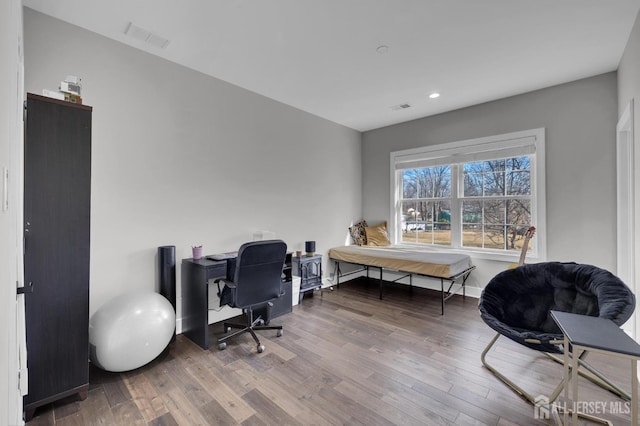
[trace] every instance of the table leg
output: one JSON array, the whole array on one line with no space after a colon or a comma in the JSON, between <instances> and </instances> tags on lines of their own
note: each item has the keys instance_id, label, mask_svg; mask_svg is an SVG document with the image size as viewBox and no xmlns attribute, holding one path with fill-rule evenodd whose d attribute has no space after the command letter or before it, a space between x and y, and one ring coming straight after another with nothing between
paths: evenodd
<instances>
[{"instance_id":1,"label":"table leg","mask_svg":"<svg viewBox=\"0 0 640 426\"><path fill-rule=\"evenodd\" d=\"M637 359L632 359L631 361L632 373L631 377L632 383L632 420L631 425L638 425L638 388L637 363Z\"/></svg>"},{"instance_id":2,"label":"table leg","mask_svg":"<svg viewBox=\"0 0 640 426\"><path fill-rule=\"evenodd\" d=\"M578 416L577 409L579 400L578 393L578 381L579 375L577 373L579 366L579 357L575 355L580 351L574 344L572 354L572 369L571 373L572 393L573 410L572 419L573 420L572 425L577 426L578 424Z\"/></svg>"},{"instance_id":3,"label":"table leg","mask_svg":"<svg viewBox=\"0 0 640 426\"><path fill-rule=\"evenodd\" d=\"M445 295L444 294L444 281L441 277L441 315L444 315Z\"/></svg>"},{"instance_id":4,"label":"table leg","mask_svg":"<svg viewBox=\"0 0 640 426\"><path fill-rule=\"evenodd\" d=\"M564 344L563 342L564 350L564 405L563 424L568 425L568 420L569 388L571 381L571 377L569 353L569 344L568 340L566 336L564 336Z\"/></svg>"},{"instance_id":5,"label":"table leg","mask_svg":"<svg viewBox=\"0 0 640 426\"><path fill-rule=\"evenodd\" d=\"M183 262L182 267L182 312L183 316L182 325L182 331L184 335L197 344L205 350L209 348L208 335L208 282L206 272L201 268L197 268L189 262Z\"/></svg>"}]
</instances>

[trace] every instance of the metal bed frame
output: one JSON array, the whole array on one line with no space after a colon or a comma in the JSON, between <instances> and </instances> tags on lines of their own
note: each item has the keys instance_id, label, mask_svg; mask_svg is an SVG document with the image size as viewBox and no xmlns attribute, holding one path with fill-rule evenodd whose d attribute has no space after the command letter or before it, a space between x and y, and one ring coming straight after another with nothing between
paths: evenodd
<instances>
[{"instance_id":1,"label":"metal bed frame","mask_svg":"<svg viewBox=\"0 0 640 426\"><path fill-rule=\"evenodd\" d=\"M467 278L476 267L475 264L452 276L446 277L418 273L364 264L360 263L348 262L343 260L330 259L334 261L334 275L336 278L336 287L339 287L340 282L340 278L348 276L365 271L369 280L369 268L379 269L379 297L382 301L383 281L383 270L398 272L404 275L388 282L394 283L399 281L408 277L409 281L410 295L412 292L412 279L413 275L440 280L441 287L440 291L441 295L441 315L444 315L445 302L461 290L463 298L466 297L465 286ZM363 268L343 273L340 269L340 262L360 266ZM452 291L453 286L457 284L459 286L456 291ZM445 291L445 281L448 281L448 287Z\"/></svg>"}]
</instances>

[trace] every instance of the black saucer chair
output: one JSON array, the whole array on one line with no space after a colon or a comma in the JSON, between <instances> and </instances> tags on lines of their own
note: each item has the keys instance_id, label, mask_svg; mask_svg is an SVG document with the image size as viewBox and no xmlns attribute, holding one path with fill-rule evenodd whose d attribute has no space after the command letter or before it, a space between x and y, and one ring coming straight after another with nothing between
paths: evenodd
<instances>
[{"instance_id":1,"label":"black saucer chair","mask_svg":"<svg viewBox=\"0 0 640 426\"><path fill-rule=\"evenodd\" d=\"M629 319L635 309L635 296L621 280L609 272L591 265L554 262L521 265L501 272L492 279L483 290L479 304L480 314L485 323L497 332L482 353L481 358L483 365L502 381L532 404L536 404L536 397L524 390L486 361L486 355L501 335L520 344L543 353L559 363L563 363L563 358L553 354L562 354L563 335L548 313L553 310L600 317L609 319L619 326ZM611 382L585 361L588 351L571 355L578 356L580 374L606 389L628 400L629 395ZM563 379L549 397L549 403L554 402L563 389L564 383Z\"/></svg>"}]
</instances>

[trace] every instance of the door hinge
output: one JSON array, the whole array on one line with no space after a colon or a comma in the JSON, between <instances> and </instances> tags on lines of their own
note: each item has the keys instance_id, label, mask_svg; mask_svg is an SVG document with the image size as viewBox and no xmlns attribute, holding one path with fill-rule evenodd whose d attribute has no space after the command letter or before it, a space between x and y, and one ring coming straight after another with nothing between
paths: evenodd
<instances>
[{"instance_id":1,"label":"door hinge","mask_svg":"<svg viewBox=\"0 0 640 426\"><path fill-rule=\"evenodd\" d=\"M18 389L21 395L23 396L27 395L28 391L28 370L26 369L21 369L19 370L18 371Z\"/></svg>"},{"instance_id":2,"label":"door hinge","mask_svg":"<svg viewBox=\"0 0 640 426\"><path fill-rule=\"evenodd\" d=\"M9 171L7 168L3 167L2 176L3 183L2 184L3 189L2 190L2 211L5 212L8 210L9 206Z\"/></svg>"}]
</instances>

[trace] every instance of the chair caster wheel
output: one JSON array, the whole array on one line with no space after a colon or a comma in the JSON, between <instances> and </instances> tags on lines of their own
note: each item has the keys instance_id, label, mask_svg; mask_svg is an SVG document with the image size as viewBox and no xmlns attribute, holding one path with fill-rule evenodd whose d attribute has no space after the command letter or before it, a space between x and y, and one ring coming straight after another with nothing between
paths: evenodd
<instances>
[{"instance_id":1,"label":"chair caster wheel","mask_svg":"<svg viewBox=\"0 0 640 426\"><path fill-rule=\"evenodd\" d=\"M261 325L265 325L265 321L263 319L259 319L258 321L258 325L263 326Z\"/></svg>"},{"instance_id":2,"label":"chair caster wheel","mask_svg":"<svg viewBox=\"0 0 640 426\"><path fill-rule=\"evenodd\" d=\"M266 347L262 344L258 344L260 345L257 345L257 352L260 353L264 352L265 348Z\"/></svg>"},{"instance_id":3,"label":"chair caster wheel","mask_svg":"<svg viewBox=\"0 0 640 426\"><path fill-rule=\"evenodd\" d=\"M225 328L225 333L227 333L231 332L232 328L228 326Z\"/></svg>"},{"instance_id":4,"label":"chair caster wheel","mask_svg":"<svg viewBox=\"0 0 640 426\"><path fill-rule=\"evenodd\" d=\"M277 337L281 337L283 335L283 331L282 329L278 329L277 332Z\"/></svg>"},{"instance_id":5,"label":"chair caster wheel","mask_svg":"<svg viewBox=\"0 0 640 426\"><path fill-rule=\"evenodd\" d=\"M225 350L227 346L226 342L221 342L223 343L218 344L218 349L221 350Z\"/></svg>"}]
</instances>

